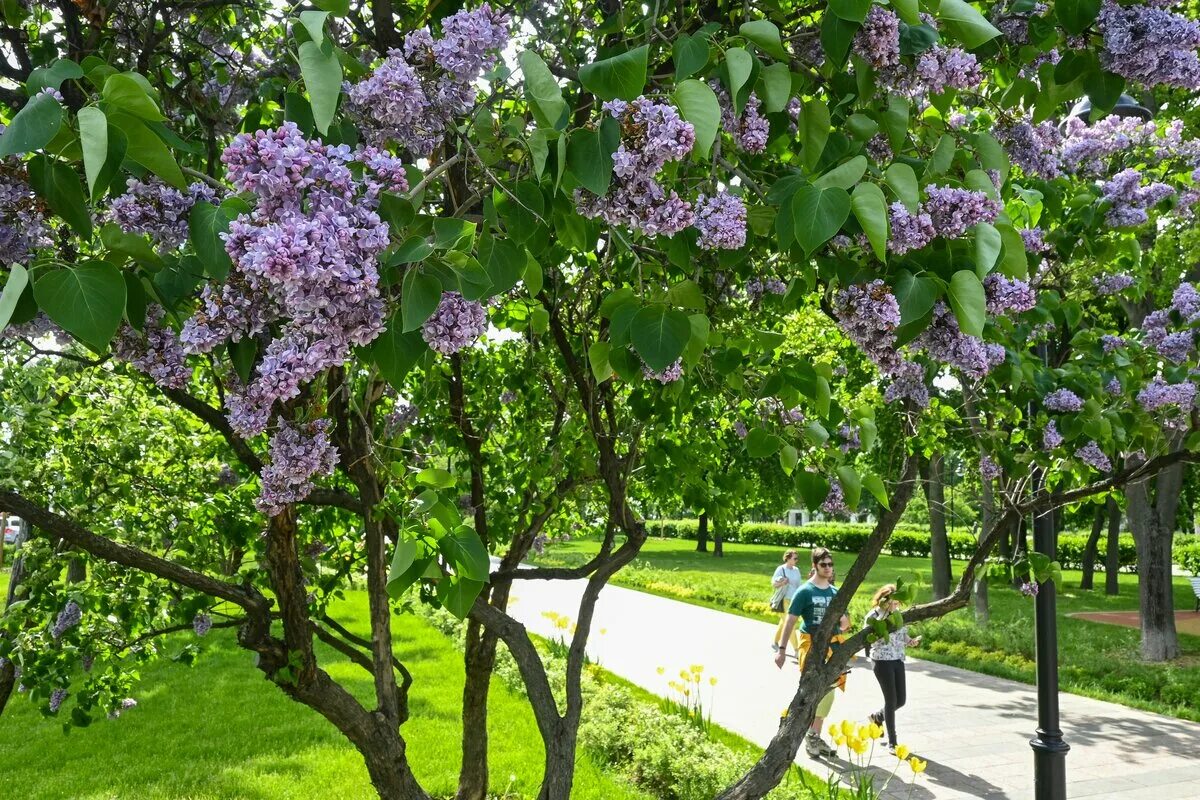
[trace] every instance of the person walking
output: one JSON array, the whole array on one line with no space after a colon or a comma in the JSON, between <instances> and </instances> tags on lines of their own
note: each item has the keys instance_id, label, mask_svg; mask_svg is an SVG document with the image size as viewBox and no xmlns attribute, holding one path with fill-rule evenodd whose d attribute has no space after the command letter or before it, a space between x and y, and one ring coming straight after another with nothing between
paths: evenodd
<instances>
[{"instance_id":1,"label":"person walking","mask_svg":"<svg viewBox=\"0 0 1200 800\"><path fill-rule=\"evenodd\" d=\"M831 581L834 571L833 557L827 549L818 547L813 550L811 558L813 569L810 579L800 586L791 601L787 618L780 636L780 641L784 641L790 636L799 621L800 627L799 666L802 673L811 650L812 637L825 617L829 605L837 592ZM813 721L805 738L805 751L810 758L835 755L836 750L821 738L821 728L832 707L836 687L845 690L845 672L818 702ZM776 666L782 668L787 654L781 649L775 657ZM840 631L846 631L849 626L849 620L844 614L840 621ZM839 641L845 637L835 636L833 641Z\"/></svg>"},{"instance_id":2,"label":"person walking","mask_svg":"<svg viewBox=\"0 0 1200 800\"><path fill-rule=\"evenodd\" d=\"M784 553L782 564L776 568L772 578L773 593L771 608L781 616L775 633L772 648L777 653L782 649L786 650L786 645L781 637L787 620L789 607L792 599L802 582L802 577L797 564L798 552L791 548ZM799 652L798 633L793 629L790 638L793 650L798 656Z\"/></svg>"},{"instance_id":3,"label":"person walking","mask_svg":"<svg viewBox=\"0 0 1200 800\"><path fill-rule=\"evenodd\" d=\"M869 654L873 664L873 671L884 696L884 708L870 715L870 720L877 725L886 725L889 752L894 754L897 746L895 712L906 704L906 684L905 669L906 647L920 647L921 637L911 637L906 626L902 626L886 635L872 642L869 647ZM900 608L900 602L894 598L897 588L895 584L887 584L878 589L873 597L871 611L866 615L864 627L869 628L873 619L885 620L892 613Z\"/></svg>"}]
</instances>

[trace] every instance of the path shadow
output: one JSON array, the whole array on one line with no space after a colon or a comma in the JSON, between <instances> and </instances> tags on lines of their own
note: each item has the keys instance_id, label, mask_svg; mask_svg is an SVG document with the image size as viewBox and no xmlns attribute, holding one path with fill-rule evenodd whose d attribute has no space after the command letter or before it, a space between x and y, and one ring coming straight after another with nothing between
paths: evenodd
<instances>
[{"instance_id":1,"label":"path shadow","mask_svg":"<svg viewBox=\"0 0 1200 800\"><path fill-rule=\"evenodd\" d=\"M963 773L946 764L930 759L921 759L927 762L926 770L911 787L912 779L911 769L902 763L888 785L887 794L881 794L880 798L901 797L916 800L930 800L937 796L930 784L973 797L995 799L1008 797L1005 789L992 783L979 775ZM888 781L893 771L878 764L871 764L865 772L873 778L876 792ZM823 763L843 777L844 782L855 767L851 763L840 758L825 758Z\"/></svg>"}]
</instances>

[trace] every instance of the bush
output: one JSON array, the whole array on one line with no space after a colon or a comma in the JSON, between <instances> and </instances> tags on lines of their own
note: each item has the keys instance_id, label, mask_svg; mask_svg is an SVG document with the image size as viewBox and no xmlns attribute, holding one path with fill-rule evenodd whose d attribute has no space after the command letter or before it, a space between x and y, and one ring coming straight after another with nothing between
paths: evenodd
<instances>
[{"instance_id":1,"label":"bush","mask_svg":"<svg viewBox=\"0 0 1200 800\"><path fill-rule=\"evenodd\" d=\"M1195 576L1200 576L1200 542L1195 543L1179 544L1173 548L1173 561Z\"/></svg>"},{"instance_id":2,"label":"bush","mask_svg":"<svg viewBox=\"0 0 1200 800\"><path fill-rule=\"evenodd\" d=\"M768 545L786 548L807 548L822 547L841 552L855 553L861 551L874 527L867 523L819 522L801 526L792 526L775 523L746 522L722 534L725 542ZM894 556L928 558L931 552L929 529L920 526L901 524L895 529L884 550ZM1064 533L1059 536L1058 560L1064 569L1081 569L1088 535L1083 533ZM698 533L698 521L690 519L678 520L654 520L647 525L651 533L660 537L696 540ZM948 533L948 542L951 558L962 560L970 559L975 550L978 540L968 532ZM1136 550L1132 536L1124 533L1119 540L1119 559L1122 570L1136 571ZM1095 569L1103 572L1107 546L1106 537L1100 537Z\"/></svg>"}]
</instances>

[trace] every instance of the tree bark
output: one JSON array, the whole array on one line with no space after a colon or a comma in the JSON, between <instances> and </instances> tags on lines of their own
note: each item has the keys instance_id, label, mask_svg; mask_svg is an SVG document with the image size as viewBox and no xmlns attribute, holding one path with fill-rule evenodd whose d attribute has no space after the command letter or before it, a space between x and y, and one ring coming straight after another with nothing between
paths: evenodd
<instances>
[{"instance_id":1,"label":"tree bark","mask_svg":"<svg viewBox=\"0 0 1200 800\"><path fill-rule=\"evenodd\" d=\"M722 558L724 554L723 551L723 540L722 525L720 523L713 525L713 557L718 558Z\"/></svg>"},{"instance_id":2,"label":"tree bark","mask_svg":"<svg viewBox=\"0 0 1200 800\"><path fill-rule=\"evenodd\" d=\"M1119 572L1120 568L1119 539L1122 515L1120 507L1115 498L1110 495L1107 501L1108 525L1107 543L1105 567L1106 573L1105 577L1106 595L1119 595Z\"/></svg>"},{"instance_id":3,"label":"tree bark","mask_svg":"<svg viewBox=\"0 0 1200 800\"><path fill-rule=\"evenodd\" d=\"M1018 559L1029 552L1028 531L1028 519L1023 517L1018 526L1016 526L1013 532L1013 541L1011 549L1011 557L1014 561ZM1012 581L1013 588L1019 588L1022 582L1022 578L1014 575Z\"/></svg>"},{"instance_id":4,"label":"tree bark","mask_svg":"<svg viewBox=\"0 0 1200 800\"><path fill-rule=\"evenodd\" d=\"M1092 528L1086 544L1082 559L1082 574L1080 586L1081 590L1092 590L1094 582L1094 573L1099 539L1102 532L1107 515L1107 509L1103 506L1098 506L1095 511Z\"/></svg>"},{"instance_id":5,"label":"tree bark","mask_svg":"<svg viewBox=\"0 0 1200 800\"><path fill-rule=\"evenodd\" d=\"M489 779L488 756L488 694L496 656L496 637L488 631L476 619L468 619L464 648L464 662L466 673L463 694L462 720L463 724L462 743L462 761L457 796L458 800L482 800L486 799Z\"/></svg>"},{"instance_id":6,"label":"tree bark","mask_svg":"<svg viewBox=\"0 0 1200 800\"><path fill-rule=\"evenodd\" d=\"M1131 485L1126 489L1129 518L1137 549L1142 658L1150 662L1163 662L1179 656L1178 635L1175 627L1173 589L1171 574L1171 551L1175 518L1182 486L1183 465L1177 464L1160 471L1154 480L1154 498L1150 496L1150 479Z\"/></svg>"},{"instance_id":7,"label":"tree bark","mask_svg":"<svg viewBox=\"0 0 1200 800\"><path fill-rule=\"evenodd\" d=\"M974 612L976 623L981 626L986 626L990 620L990 613L988 587L988 570L985 562L975 578L973 590ZM992 481L986 479L982 481L980 539L981 543L993 525L995 516ZM990 551L983 557L990 558Z\"/></svg>"},{"instance_id":8,"label":"tree bark","mask_svg":"<svg viewBox=\"0 0 1200 800\"><path fill-rule=\"evenodd\" d=\"M930 535L932 574L932 590L934 599L942 599L950 594L951 578L951 569L946 524L943 481L943 461L941 453L933 453L925 463L924 489L930 516Z\"/></svg>"},{"instance_id":9,"label":"tree bark","mask_svg":"<svg viewBox=\"0 0 1200 800\"><path fill-rule=\"evenodd\" d=\"M709 519L707 512L704 512L699 515L696 552L707 552Z\"/></svg>"}]
</instances>

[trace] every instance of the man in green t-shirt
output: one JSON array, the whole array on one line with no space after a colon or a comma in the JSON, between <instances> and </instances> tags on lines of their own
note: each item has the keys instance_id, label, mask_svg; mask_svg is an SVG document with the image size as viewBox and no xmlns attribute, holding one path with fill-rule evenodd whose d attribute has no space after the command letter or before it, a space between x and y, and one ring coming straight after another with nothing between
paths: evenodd
<instances>
[{"instance_id":1,"label":"man in green t-shirt","mask_svg":"<svg viewBox=\"0 0 1200 800\"><path fill-rule=\"evenodd\" d=\"M787 620L784 625L781 640L786 641L799 621L801 631L799 664L802 671L811 646L811 637L823 620L837 590L832 584L834 565L831 553L826 548L816 548L812 552L813 576L798 589L792 599ZM815 758L824 755L834 755L837 751L822 739L820 733L824 721L832 707L835 689L831 688L817 705L815 716L805 739L805 749L809 757ZM782 650L775 658L776 665L782 669L786 656ZM849 619L843 614L840 627L843 631L849 629ZM844 690L844 675L837 682Z\"/></svg>"}]
</instances>

